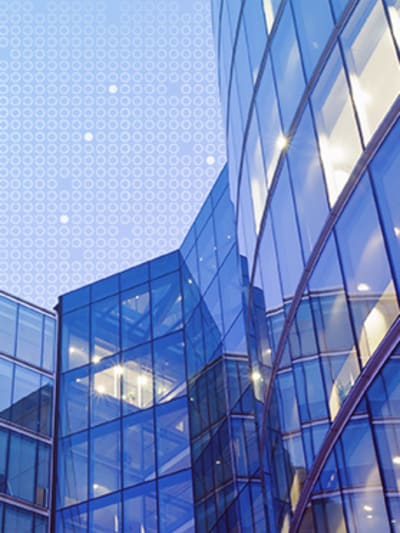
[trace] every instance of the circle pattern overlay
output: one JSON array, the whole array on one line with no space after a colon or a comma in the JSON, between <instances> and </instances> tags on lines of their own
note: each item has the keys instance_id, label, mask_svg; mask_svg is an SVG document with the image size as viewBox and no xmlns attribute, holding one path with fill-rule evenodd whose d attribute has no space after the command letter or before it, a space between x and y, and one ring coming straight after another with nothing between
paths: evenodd
<instances>
[{"instance_id":1,"label":"circle pattern overlay","mask_svg":"<svg viewBox=\"0 0 400 533\"><path fill-rule=\"evenodd\" d=\"M225 161L225 142L219 102L209 0L0 0L0 288L41 306L51 308L56 304L58 295L177 248L180 244Z\"/></svg>"}]
</instances>

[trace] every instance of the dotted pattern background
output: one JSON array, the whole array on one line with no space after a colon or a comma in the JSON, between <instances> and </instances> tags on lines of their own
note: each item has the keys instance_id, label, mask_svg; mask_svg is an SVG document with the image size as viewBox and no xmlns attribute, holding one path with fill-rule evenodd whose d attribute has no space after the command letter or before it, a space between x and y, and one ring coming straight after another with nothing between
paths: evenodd
<instances>
[{"instance_id":1,"label":"dotted pattern background","mask_svg":"<svg viewBox=\"0 0 400 533\"><path fill-rule=\"evenodd\" d=\"M178 247L225 161L225 147L218 93L209 0L0 0L0 287L41 306L53 307L58 295Z\"/></svg>"}]
</instances>

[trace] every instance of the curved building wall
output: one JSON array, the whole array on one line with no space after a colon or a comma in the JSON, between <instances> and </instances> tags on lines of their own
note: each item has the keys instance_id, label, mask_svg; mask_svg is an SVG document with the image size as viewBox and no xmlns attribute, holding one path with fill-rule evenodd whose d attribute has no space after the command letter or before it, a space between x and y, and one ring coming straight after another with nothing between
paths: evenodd
<instances>
[{"instance_id":1,"label":"curved building wall","mask_svg":"<svg viewBox=\"0 0 400 533\"><path fill-rule=\"evenodd\" d=\"M224 23L223 13L232 11L230 0L219 5L219 53L222 102L226 116L231 195L236 207L240 253L247 263L250 278L249 307L250 344L256 393L260 407L261 442L266 452L264 469L267 492L273 496L268 506L271 530L297 530L316 476L316 461L328 461L325 451L329 431L349 408L346 399L367 376L371 366L386 356L384 346L399 316L400 191L399 178L400 102L399 36L400 4L393 0L323 0L311 3L304 0L255 2L244 0L236 10L236 36ZM345 521L332 531L361 531L349 515L348 507ZM262 31L246 32L246 23L252 16L265 24ZM303 524L304 531L323 530L319 522ZM264 43L262 53L257 55L250 49L257 42ZM231 49L224 54L223 39L231 43ZM347 490L338 474L338 490Z\"/></svg>"}]
</instances>

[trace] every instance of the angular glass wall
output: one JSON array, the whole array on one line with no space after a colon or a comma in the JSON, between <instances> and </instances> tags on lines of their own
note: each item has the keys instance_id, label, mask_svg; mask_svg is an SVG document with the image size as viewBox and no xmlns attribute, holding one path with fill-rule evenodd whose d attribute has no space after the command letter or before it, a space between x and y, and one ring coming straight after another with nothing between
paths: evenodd
<instances>
[{"instance_id":1,"label":"angular glass wall","mask_svg":"<svg viewBox=\"0 0 400 533\"><path fill-rule=\"evenodd\" d=\"M44 533L48 531L48 519L51 496L51 471L53 420L53 402L55 347L55 316L16 299L0 291L0 488L0 531L28 531Z\"/></svg>"},{"instance_id":2,"label":"angular glass wall","mask_svg":"<svg viewBox=\"0 0 400 533\"><path fill-rule=\"evenodd\" d=\"M265 529L253 400L246 347L242 283L236 243L233 207L229 199L228 178L226 170L218 180L180 250L60 297L60 375L58 405L56 531L127 531L208 531L244 523L261 531Z\"/></svg>"}]
</instances>

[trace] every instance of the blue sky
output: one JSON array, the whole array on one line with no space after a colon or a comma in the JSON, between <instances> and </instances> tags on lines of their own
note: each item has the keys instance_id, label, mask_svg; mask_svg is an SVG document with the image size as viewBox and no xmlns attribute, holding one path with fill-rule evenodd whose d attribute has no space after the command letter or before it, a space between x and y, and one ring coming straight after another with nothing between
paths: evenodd
<instances>
[{"instance_id":1,"label":"blue sky","mask_svg":"<svg viewBox=\"0 0 400 533\"><path fill-rule=\"evenodd\" d=\"M43 306L53 307L58 295L178 247L225 161L225 147L217 84L209 0L12 0L0 0L0 288Z\"/></svg>"}]
</instances>

